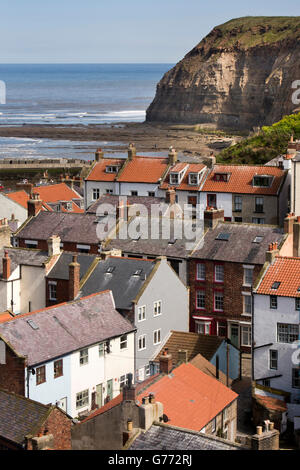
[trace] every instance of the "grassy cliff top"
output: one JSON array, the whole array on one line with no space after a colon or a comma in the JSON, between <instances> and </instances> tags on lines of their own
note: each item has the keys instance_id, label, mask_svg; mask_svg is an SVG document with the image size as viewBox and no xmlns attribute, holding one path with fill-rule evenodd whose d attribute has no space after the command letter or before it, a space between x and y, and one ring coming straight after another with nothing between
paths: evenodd
<instances>
[{"instance_id":1,"label":"grassy cliff top","mask_svg":"<svg viewBox=\"0 0 300 470\"><path fill-rule=\"evenodd\" d=\"M230 48L236 46L247 49L255 46L275 43L287 39L300 39L300 17L253 17L249 16L231 20L221 25L215 27L203 41L207 44L212 38L214 47L221 48Z\"/></svg>"}]
</instances>

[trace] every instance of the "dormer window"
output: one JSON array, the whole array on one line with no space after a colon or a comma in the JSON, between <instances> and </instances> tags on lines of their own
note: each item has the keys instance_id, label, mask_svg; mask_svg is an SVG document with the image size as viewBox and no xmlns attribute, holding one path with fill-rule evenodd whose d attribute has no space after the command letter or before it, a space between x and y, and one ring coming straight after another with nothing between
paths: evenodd
<instances>
[{"instance_id":1,"label":"dormer window","mask_svg":"<svg viewBox=\"0 0 300 470\"><path fill-rule=\"evenodd\" d=\"M252 185L256 187L270 187L272 183L273 179L273 176L267 175L255 175L253 178Z\"/></svg>"},{"instance_id":2,"label":"dormer window","mask_svg":"<svg viewBox=\"0 0 300 470\"><path fill-rule=\"evenodd\" d=\"M118 166L114 165L109 165L111 166L106 166L106 172L109 173L117 173L118 169Z\"/></svg>"},{"instance_id":3,"label":"dormer window","mask_svg":"<svg viewBox=\"0 0 300 470\"><path fill-rule=\"evenodd\" d=\"M189 184L192 185L198 185L199 183L199 174L197 173L190 173L189 176Z\"/></svg>"},{"instance_id":4,"label":"dormer window","mask_svg":"<svg viewBox=\"0 0 300 470\"><path fill-rule=\"evenodd\" d=\"M169 180L170 184L175 185L176 185L180 184L184 176L186 169L187 168L185 168L178 172L170 172Z\"/></svg>"},{"instance_id":5,"label":"dormer window","mask_svg":"<svg viewBox=\"0 0 300 470\"><path fill-rule=\"evenodd\" d=\"M214 181L224 182L228 182L229 180L230 174L228 173L215 173L214 176Z\"/></svg>"}]
</instances>

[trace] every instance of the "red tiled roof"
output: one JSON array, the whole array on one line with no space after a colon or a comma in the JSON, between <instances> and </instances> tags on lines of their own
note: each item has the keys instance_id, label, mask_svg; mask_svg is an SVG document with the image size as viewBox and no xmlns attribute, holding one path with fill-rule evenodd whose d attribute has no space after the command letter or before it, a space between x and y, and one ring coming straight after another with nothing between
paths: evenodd
<instances>
[{"instance_id":1,"label":"red tiled roof","mask_svg":"<svg viewBox=\"0 0 300 470\"><path fill-rule=\"evenodd\" d=\"M8 193L5 195L10 199L16 202L26 209L27 209L27 202L29 198L29 196L26 191L22 190L14 192Z\"/></svg>"},{"instance_id":2,"label":"red tiled roof","mask_svg":"<svg viewBox=\"0 0 300 470\"><path fill-rule=\"evenodd\" d=\"M121 393L107 403L105 405L98 409L80 422L80 424L90 420L99 415L111 409L121 403L123 399L123 394L121 391Z\"/></svg>"},{"instance_id":3,"label":"red tiled roof","mask_svg":"<svg viewBox=\"0 0 300 470\"><path fill-rule=\"evenodd\" d=\"M300 288L300 258L284 257L276 256L272 265L270 265L262 279L261 282L256 291L259 294L293 297L300 297L300 291L297 290ZM272 285L276 282L281 282L277 289L272 289Z\"/></svg>"},{"instance_id":4,"label":"red tiled roof","mask_svg":"<svg viewBox=\"0 0 300 470\"><path fill-rule=\"evenodd\" d=\"M106 171L106 167L109 166L113 166L117 165L121 167L124 163L127 160L123 159L114 159L104 158L99 161L94 167L86 179L88 181L115 181L117 173L107 173Z\"/></svg>"},{"instance_id":5,"label":"red tiled roof","mask_svg":"<svg viewBox=\"0 0 300 470\"><path fill-rule=\"evenodd\" d=\"M199 431L206 425L238 396L237 394L225 386L219 381L209 376L191 364L181 364L169 374L152 383L138 395L138 399L140 400L151 392L155 395L155 399L163 404L164 408L164 413L168 416L171 425L193 430Z\"/></svg>"},{"instance_id":6,"label":"red tiled roof","mask_svg":"<svg viewBox=\"0 0 300 470\"><path fill-rule=\"evenodd\" d=\"M3 323L15 317L14 316L12 313L8 312L3 312L1 313L0 314L0 323Z\"/></svg>"},{"instance_id":7,"label":"red tiled roof","mask_svg":"<svg viewBox=\"0 0 300 470\"><path fill-rule=\"evenodd\" d=\"M255 395L255 399L258 400L256 401L266 408L273 411L278 411L285 412L287 411L287 407L286 403L282 400L273 397L260 395Z\"/></svg>"},{"instance_id":8,"label":"red tiled roof","mask_svg":"<svg viewBox=\"0 0 300 470\"><path fill-rule=\"evenodd\" d=\"M198 173L205 168L205 164L195 163L190 164L186 163L178 163L173 167L169 169L167 176L161 186L162 189L166 189L170 186L174 187L174 189L179 190L198 191L201 185L203 176L206 172L204 171L201 178L200 174L200 180L198 185L189 185L189 173ZM170 184L169 179L170 172L176 172L188 165L188 167L183 178L181 183L178 185Z\"/></svg>"},{"instance_id":9,"label":"red tiled roof","mask_svg":"<svg viewBox=\"0 0 300 470\"><path fill-rule=\"evenodd\" d=\"M209 175L202 189L204 192L227 192L231 193L254 194L276 195L277 194L284 176L286 175L285 171L277 167L271 166L250 166L242 165L238 166L230 165L215 165L213 170ZM252 184L253 177L257 175L270 175L274 177L270 187L253 187ZM228 182L220 181L215 181L214 177L216 173L229 173L230 175Z\"/></svg>"},{"instance_id":10,"label":"red tiled roof","mask_svg":"<svg viewBox=\"0 0 300 470\"><path fill-rule=\"evenodd\" d=\"M126 182L157 183L163 176L168 167L168 159L164 158L152 157L145 157L135 156L132 161L127 161L120 174L121 175L117 177L117 181L122 182Z\"/></svg>"}]
</instances>

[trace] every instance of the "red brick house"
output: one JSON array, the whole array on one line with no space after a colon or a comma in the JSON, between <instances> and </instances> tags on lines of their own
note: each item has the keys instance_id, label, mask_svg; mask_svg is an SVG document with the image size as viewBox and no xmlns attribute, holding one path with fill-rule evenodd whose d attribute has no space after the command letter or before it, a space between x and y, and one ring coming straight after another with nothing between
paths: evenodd
<instances>
[{"instance_id":1,"label":"red brick house","mask_svg":"<svg viewBox=\"0 0 300 470\"><path fill-rule=\"evenodd\" d=\"M191 255L189 266L190 308L190 331L211 335L217 335L229 338L234 345L245 351L251 351L252 286L266 260L266 253L270 244L277 243L280 248L284 240L284 234L282 229L272 226L253 224L227 223L223 221L224 211L210 209L205 211L205 234L200 248L196 248Z\"/></svg>"}]
</instances>

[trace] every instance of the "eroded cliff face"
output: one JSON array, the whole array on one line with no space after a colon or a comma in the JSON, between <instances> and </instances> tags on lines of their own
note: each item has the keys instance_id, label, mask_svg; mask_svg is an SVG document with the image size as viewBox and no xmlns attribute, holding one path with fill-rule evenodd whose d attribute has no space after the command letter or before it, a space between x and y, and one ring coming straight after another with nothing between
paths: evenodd
<instances>
[{"instance_id":1,"label":"eroded cliff face","mask_svg":"<svg viewBox=\"0 0 300 470\"><path fill-rule=\"evenodd\" d=\"M234 20L216 28L193 49L173 68L167 72L158 84L155 98L147 110L147 121L157 121L183 123L205 123L211 127L237 129L250 129L254 127L272 123L281 119L283 115L292 113L297 107L292 101L292 82L300 79L300 18L275 18L249 18Z\"/></svg>"}]
</instances>

